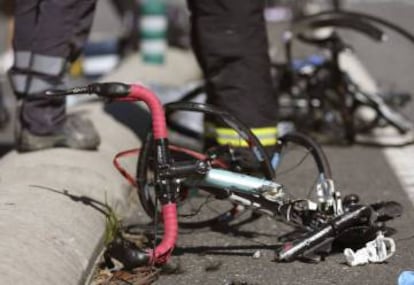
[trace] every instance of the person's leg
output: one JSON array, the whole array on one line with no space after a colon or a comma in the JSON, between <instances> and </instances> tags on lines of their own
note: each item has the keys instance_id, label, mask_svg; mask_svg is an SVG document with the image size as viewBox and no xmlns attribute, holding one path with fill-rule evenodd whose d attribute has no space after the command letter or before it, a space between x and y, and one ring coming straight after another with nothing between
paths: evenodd
<instances>
[{"instance_id":1,"label":"person's leg","mask_svg":"<svg viewBox=\"0 0 414 285\"><path fill-rule=\"evenodd\" d=\"M78 55L81 48L92 23L93 13L96 1L62 0L42 0L39 7L40 11L37 20L32 49L32 59L30 70L33 73L27 94L39 94L45 90L58 87L62 85L69 58L74 52ZM41 135L55 132L62 128L65 118L65 98L59 98L57 99L49 99L25 100L22 109L22 120L29 131L35 134Z\"/></svg>"},{"instance_id":2,"label":"person's leg","mask_svg":"<svg viewBox=\"0 0 414 285\"><path fill-rule=\"evenodd\" d=\"M16 51L16 58L15 63L10 73L15 92L22 100L20 111L20 122L22 126L22 135L18 138L21 150L31 150L56 146L66 146L78 148L95 148L99 143L99 139L93 128L89 130L90 135L86 134L78 137L79 131L88 131L80 127L79 123L67 122L65 111L65 98L52 99L48 98L30 99L30 95L42 95L45 90L62 87L64 77L67 67L69 58L73 55L74 51L81 49L81 44L76 44L72 41L81 30L88 30L92 22L90 19L93 15L96 0L83 1L79 0L49 0L35 1L19 0L16 4L16 29L14 41L14 47ZM75 137L80 138L77 142ZM87 37L83 36L83 40Z\"/></svg>"},{"instance_id":3,"label":"person's leg","mask_svg":"<svg viewBox=\"0 0 414 285\"><path fill-rule=\"evenodd\" d=\"M36 34L38 30L40 0L17 0L14 7L15 29L13 42L14 54L15 57L14 64L10 72L10 77L13 89L19 98L23 98L34 93L42 91L46 88L56 86L53 84L44 83L41 79L46 76L42 73L38 74L34 74L32 66L33 64L33 47L35 46ZM31 132L38 134L47 133L53 131L52 127L57 119L61 121L64 115L64 102L60 99L58 104L49 104L49 99L35 100L24 99L21 105L20 112L20 120L24 128L26 128ZM61 67L58 73L62 72L63 67Z\"/></svg>"},{"instance_id":4,"label":"person's leg","mask_svg":"<svg viewBox=\"0 0 414 285\"><path fill-rule=\"evenodd\" d=\"M139 38L138 36L139 32L137 23L139 22L139 1L133 0L113 0L109 2L111 2L122 22L123 28L123 33L121 39L122 48L122 52L129 50L137 50L139 46Z\"/></svg>"},{"instance_id":5,"label":"person's leg","mask_svg":"<svg viewBox=\"0 0 414 285\"><path fill-rule=\"evenodd\" d=\"M14 18L15 22L13 42L14 56L14 64L10 72L10 82L17 96L24 96L26 91L29 79L27 72L30 65L32 45L36 27L38 11L39 0L16 0L14 7Z\"/></svg>"},{"instance_id":6,"label":"person's leg","mask_svg":"<svg viewBox=\"0 0 414 285\"><path fill-rule=\"evenodd\" d=\"M72 35L69 42L70 44L69 62L74 62L78 58L82 51L90 32L92 25L94 17L94 12L96 8L97 0L87 0L83 1L77 1L80 3L76 5L76 14L73 18L74 24L73 22L74 27Z\"/></svg>"},{"instance_id":7,"label":"person's leg","mask_svg":"<svg viewBox=\"0 0 414 285\"><path fill-rule=\"evenodd\" d=\"M264 0L187 0L191 12L192 34L193 49L205 75L209 103L216 105L228 111L239 118L256 132L264 145L272 145L276 144L277 104L277 99L272 89L270 73L270 62L268 54L268 46L266 30L263 14ZM236 145L241 141L230 132L221 128L216 124L216 135L218 143Z\"/></svg>"}]
</instances>

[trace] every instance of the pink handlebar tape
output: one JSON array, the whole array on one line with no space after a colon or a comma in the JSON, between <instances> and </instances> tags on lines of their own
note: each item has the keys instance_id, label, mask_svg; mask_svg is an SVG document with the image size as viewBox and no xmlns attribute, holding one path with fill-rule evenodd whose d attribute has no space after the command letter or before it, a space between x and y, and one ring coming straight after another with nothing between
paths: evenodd
<instances>
[{"instance_id":1,"label":"pink handlebar tape","mask_svg":"<svg viewBox=\"0 0 414 285\"><path fill-rule=\"evenodd\" d=\"M154 252L150 251L149 253L153 263L160 264L167 262L175 246L177 240L178 234L177 208L175 203L171 203L162 206L162 213L164 225L164 232L162 242L155 248Z\"/></svg>"},{"instance_id":2,"label":"pink handlebar tape","mask_svg":"<svg viewBox=\"0 0 414 285\"><path fill-rule=\"evenodd\" d=\"M118 99L121 101L143 101L147 105L150 110L152 118L152 127L153 131L154 139L167 139L168 135L165 116L163 107L158 97L151 91L147 88L141 85L135 84L131 85L130 94L126 97Z\"/></svg>"}]
</instances>

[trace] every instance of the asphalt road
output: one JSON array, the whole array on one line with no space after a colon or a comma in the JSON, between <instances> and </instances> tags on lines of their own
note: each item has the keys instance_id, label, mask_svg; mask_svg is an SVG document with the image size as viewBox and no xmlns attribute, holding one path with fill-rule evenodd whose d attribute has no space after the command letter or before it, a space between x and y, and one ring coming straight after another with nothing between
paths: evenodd
<instances>
[{"instance_id":1,"label":"asphalt road","mask_svg":"<svg viewBox=\"0 0 414 285\"><path fill-rule=\"evenodd\" d=\"M316 285L331 284L396 284L399 273L403 270L414 269L413 206L388 163L381 148L359 146L339 147L326 146L325 150L331 163L337 187L343 194L358 193L364 202L374 202L380 200L395 200L403 204L405 211L403 216L389 224L398 231L394 236L397 246L397 253L386 263L352 268L344 264L344 256L340 253L331 255L323 262L312 264L296 262L286 264L273 262L273 249L277 243L277 238L289 228L266 217L254 223L243 226L238 229L246 234L255 234L254 238L248 238L240 234L236 235L207 231L184 232L179 239L178 246L174 254L184 272L176 275L162 276L156 284L225 284L235 280L241 281L247 284L312 284ZM393 87L397 90L414 91L413 71L414 65L413 46L398 36L391 34L389 42L379 46L360 36L351 35L354 47L368 68L384 87ZM351 9L384 17L414 32L414 6L408 3L391 3L391 1L383 1L375 4L370 3L362 4L353 3ZM414 103L404 108L404 113L414 120ZM260 250L262 254L261 258L255 260L252 256L256 250ZM222 264L215 270L208 270L218 263Z\"/></svg>"}]
</instances>

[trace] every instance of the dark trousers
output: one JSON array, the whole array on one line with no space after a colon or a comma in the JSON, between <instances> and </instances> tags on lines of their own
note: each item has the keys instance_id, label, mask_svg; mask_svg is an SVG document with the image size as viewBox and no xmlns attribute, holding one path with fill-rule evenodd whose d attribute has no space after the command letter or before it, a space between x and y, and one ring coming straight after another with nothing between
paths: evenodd
<instances>
[{"instance_id":1,"label":"dark trousers","mask_svg":"<svg viewBox=\"0 0 414 285\"><path fill-rule=\"evenodd\" d=\"M268 53L268 45L265 22L263 16L264 0L187 0L191 13L192 35L192 44L197 58L205 76L208 98L208 102L224 109L236 116L252 128L258 128L276 125L276 98L272 91L270 72L270 63Z\"/></svg>"},{"instance_id":2,"label":"dark trousers","mask_svg":"<svg viewBox=\"0 0 414 285\"><path fill-rule=\"evenodd\" d=\"M121 19L123 27L124 33L121 39L122 48L128 50L128 49L137 50L139 45L139 39L137 36L139 33L138 25L139 19L139 7L140 3L136 0L112 0L111 2L114 8L118 15Z\"/></svg>"},{"instance_id":3,"label":"dark trousers","mask_svg":"<svg viewBox=\"0 0 414 285\"><path fill-rule=\"evenodd\" d=\"M17 96L23 99L20 120L24 127L36 134L44 134L53 133L63 124L65 116L65 99L24 99L26 95L40 94L49 89L61 86L68 62L72 61L78 57L89 32L92 23L96 0L16 0L14 5L15 31L13 43L15 54L15 61L10 73L11 82Z\"/></svg>"}]
</instances>

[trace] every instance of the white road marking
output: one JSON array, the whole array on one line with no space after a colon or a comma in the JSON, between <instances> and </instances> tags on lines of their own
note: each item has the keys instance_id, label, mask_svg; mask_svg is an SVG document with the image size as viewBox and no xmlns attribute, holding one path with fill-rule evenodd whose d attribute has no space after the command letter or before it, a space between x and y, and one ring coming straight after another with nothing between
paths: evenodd
<instances>
[{"instance_id":1,"label":"white road marking","mask_svg":"<svg viewBox=\"0 0 414 285\"><path fill-rule=\"evenodd\" d=\"M390 165L399 179L402 186L407 193L410 199L414 202L414 146L406 146L408 147L396 148L387 148L383 151Z\"/></svg>"},{"instance_id":2,"label":"white road marking","mask_svg":"<svg viewBox=\"0 0 414 285\"><path fill-rule=\"evenodd\" d=\"M390 147L384 148L383 152L388 162L410 199L414 204L414 145L403 147ZM378 86L375 81L363 65L353 53L344 53L341 58L341 65L344 70L346 70L351 77L361 88L367 92L372 92L374 93L378 91ZM392 143L393 136L387 137L384 131L379 131L378 133L374 133L373 136L377 136L377 141L380 143L384 140L384 142ZM395 140L399 139L404 140L403 136L394 135ZM375 138L373 138L374 142ZM398 144L397 140L396 144Z\"/></svg>"}]
</instances>

